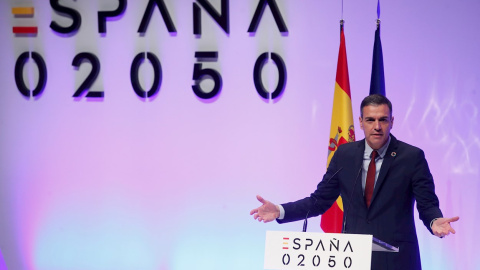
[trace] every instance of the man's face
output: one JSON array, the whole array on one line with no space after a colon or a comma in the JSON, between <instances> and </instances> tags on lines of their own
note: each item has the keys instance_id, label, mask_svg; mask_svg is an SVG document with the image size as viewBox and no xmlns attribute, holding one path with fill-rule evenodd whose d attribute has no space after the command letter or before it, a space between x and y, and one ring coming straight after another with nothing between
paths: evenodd
<instances>
[{"instance_id":1,"label":"man's face","mask_svg":"<svg viewBox=\"0 0 480 270\"><path fill-rule=\"evenodd\" d=\"M394 118L390 116L390 110L386 104L376 106L372 105L365 106L362 110L363 116L359 118L361 128L364 132L366 141L372 149L377 150L383 146L388 140L391 128L393 127Z\"/></svg>"}]
</instances>

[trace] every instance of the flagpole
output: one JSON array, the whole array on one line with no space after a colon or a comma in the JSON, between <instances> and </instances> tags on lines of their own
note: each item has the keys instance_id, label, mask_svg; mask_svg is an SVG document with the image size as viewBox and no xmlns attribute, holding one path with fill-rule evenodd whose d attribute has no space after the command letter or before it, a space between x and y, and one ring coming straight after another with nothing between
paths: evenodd
<instances>
[{"instance_id":1,"label":"flagpole","mask_svg":"<svg viewBox=\"0 0 480 270\"><path fill-rule=\"evenodd\" d=\"M376 24L378 30L380 27L381 20L380 19L380 0L378 0L377 3L377 17Z\"/></svg>"},{"instance_id":2,"label":"flagpole","mask_svg":"<svg viewBox=\"0 0 480 270\"><path fill-rule=\"evenodd\" d=\"M342 2L341 7L341 23L343 20L343 0L342 0L341 4Z\"/></svg>"},{"instance_id":3,"label":"flagpole","mask_svg":"<svg viewBox=\"0 0 480 270\"><path fill-rule=\"evenodd\" d=\"M344 8L343 4L343 0L341 2L341 13L340 28L340 33L343 29L344 21L343 12Z\"/></svg>"}]
</instances>

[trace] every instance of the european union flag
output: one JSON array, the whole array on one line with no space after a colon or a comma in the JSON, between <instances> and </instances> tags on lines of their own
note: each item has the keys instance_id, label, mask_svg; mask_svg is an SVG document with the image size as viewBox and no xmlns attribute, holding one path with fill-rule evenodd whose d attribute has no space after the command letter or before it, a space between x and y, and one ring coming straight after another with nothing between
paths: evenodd
<instances>
[{"instance_id":1,"label":"european union flag","mask_svg":"<svg viewBox=\"0 0 480 270\"><path fill-rule=\"evenodd\" d=\"M372 68L370 88L369 95L376 94L380 94L386 97L385 86L384 70L383 59L383 55L381 42L380 35L380 22L381 21L377 20L377 28L375 32L375 38L373 54Z\"/></svg>"}]
</instances>

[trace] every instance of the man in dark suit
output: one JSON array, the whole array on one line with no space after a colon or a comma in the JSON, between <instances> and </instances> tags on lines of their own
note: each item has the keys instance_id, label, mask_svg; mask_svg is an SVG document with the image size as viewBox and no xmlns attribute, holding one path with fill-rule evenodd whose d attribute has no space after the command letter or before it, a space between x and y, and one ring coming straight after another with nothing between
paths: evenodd
<instances>
[{"instance_id":1,"label":"man in dark suit","mask_svg":"<svg viewBox=\"0 0 480 270\"><path fill-rule=\"evenodd\" d=\"M372 270L397 269L421 270L419 249L414 220L414 202L416 201L420 218L431 233L439 237L443 237L456 231L449 225L460 218L443 218L434 189L434 183L422 150L398 140L390 133L394 121L391 102L385 97L380 95L372 95L365 98L361 104L360 126L365 135L365 140L340 145L331 161L326 173L314 192L310 196L300 200L280 205L276 205L258 196L256 197L263 204L250 212L258 221L269 222L275 220L279 223L301 220L308 216L317 216L324 213L341 194L344 207L343 232L347 233L370 234L379 239L400 248L398 253L372 252Z\"/></svg>"}]
</instances>

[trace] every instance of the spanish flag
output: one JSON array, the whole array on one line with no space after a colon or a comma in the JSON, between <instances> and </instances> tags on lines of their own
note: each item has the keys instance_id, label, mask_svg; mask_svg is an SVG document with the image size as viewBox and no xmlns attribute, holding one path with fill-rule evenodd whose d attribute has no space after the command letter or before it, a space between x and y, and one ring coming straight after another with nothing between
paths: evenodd
<instances>
[{"instance_id":1,"label":"spanish flag","mask_svg":"<svg viewBox=\"0 0 480 270\"><path fill-rule=\"evenodd\" d=\"M340 21L340 45L338 58L334 96L328 152L327 168L338 146L342 144L355 141L350 89L348 71L344 32L343 25L343 20ZM340 233L342 229L343 211L343 205L341 197L338 197L335 203L322 215L321 222L321 227L324 232L331 233Z\"/></svg>"}]
</instances>

